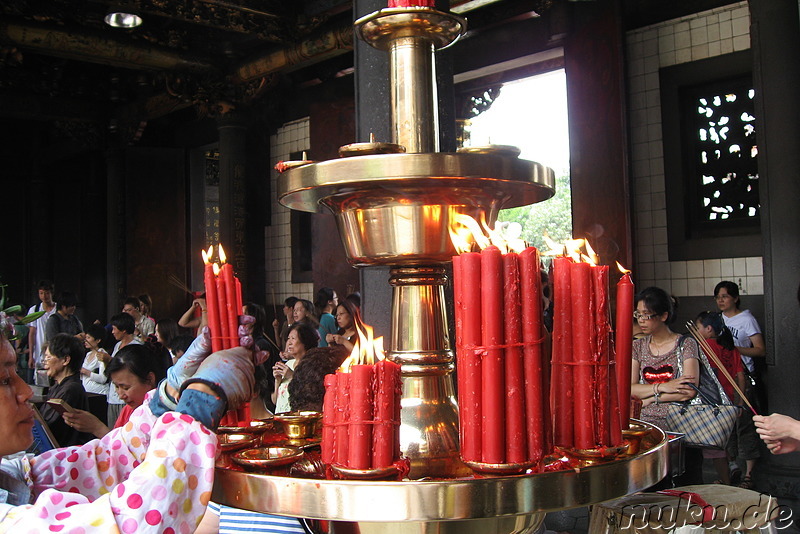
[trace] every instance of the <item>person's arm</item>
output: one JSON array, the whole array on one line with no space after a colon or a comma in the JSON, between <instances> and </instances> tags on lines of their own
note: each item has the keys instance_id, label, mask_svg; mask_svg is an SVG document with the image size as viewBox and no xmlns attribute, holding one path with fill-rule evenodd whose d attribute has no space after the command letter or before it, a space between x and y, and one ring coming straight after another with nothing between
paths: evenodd
<instances>
[{"instance_id":1,"label":"person's arm","mask_svg":"<svg viewBox=\"0 0 800 534\"><path fill-rule=\"evenodd\" d=\"M751 347L737 347L737 348L741 354L750 357L766 357L766 348L764 339L762 334L758 333L749 337L753 346Z\"/></svg>"},{"instance_id":2,"label":"person's arm","mask_svg":"<svg viewBox=\"0 0 800 534\"><path fill-rule=\"evenodd\" d=\"M36 338L37 327L31 324L29 328L28 339L28 346L29 350L28 361L28 369L35 369L35 359L34 348L39 349L35 344Z\"/></svg>"},{"instance_id":3,"label":"person's arm","mask_svg":"<svg viewBox=\"0 0 800 534\"><path fill-rule=\"evenodd\" d=\"M220 512L219 505L210 501L203 517L194 534L219 534L219 516Z\"/></svg>"},{"instance_id":4,"label":"person's arm","mask_svg":"<svg viewBox=\"0 0 800 534\"><path fill-rule=\"evenodd\" d=\"M744 392L746 387L746 377L745 372L741 371L736 374L735 378L737 386L738 386L740 391ZM744 406L744 401L738 393L737 391L735 394L735 400L734 404L740 406Z\"/></svg>"},{"instance_id":5,"label":"person's arm","mask_svg":"<svg viewBox=\"0 0 800 534\"><path fill-rule=\"evenodd\" d=\"M81 432L89 433L98 438L101 438L110 432L110 428L103 423L96 416L89 412L84 410L77 410L72 412L64 412L63 417L64 421L70 426Z\"/></svg>"},{"instance_id":6,"label":"person's arm","mask_svg":"<svg viewBox=\"0 0 800 534\"><path fill-rule=\"evenodd\" d=\"M205 299L195 299L190 307L181 317L178 322L178 325L185 328L200 328L202 318L206 313ZM195 310L199 307L201 310L201 317L195 317Z\"/></svg>"},{"instance_id":7,"label":"person's arm","mask_svg":"<svg viewBox=\"0 0 800 534\"><path fill-rule=\"evenodd\" d=\"M2 530L47 532L58 526L64 532L81 529L85 532L107 532L116 528L122 531L148 531L157 527L159 531L170 528L176 532L192 532L205 512L205 506L211 491L217 441L215 435L191 416L169 412L156 419L150 410L148 400L133 413L130 425L113 430L103 438L79 447L71 447L49 451L33 459L31 474L35 493L40 496L33 505L14 508L0 525Z\"/></svg>"},{"instance_id":8,"label":"person's arm","mask_svg":"<svg viewBox=\"0 0 800 534\"><path fill-rule=\"evenodd\" d=\"M45 327L46 339L49 340L53 339L59 332L58 317L56 316L58 312L57 311L48 318Z\"/></svg>"}]
</instances>

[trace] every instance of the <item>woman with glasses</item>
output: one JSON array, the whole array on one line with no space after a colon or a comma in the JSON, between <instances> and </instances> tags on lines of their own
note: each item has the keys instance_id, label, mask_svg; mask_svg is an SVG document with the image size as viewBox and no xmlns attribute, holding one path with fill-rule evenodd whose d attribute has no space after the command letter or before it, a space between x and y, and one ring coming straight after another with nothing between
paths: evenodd
<instances>
[{"instance_id":1,"label":"woman with glasses","mask_svg":"<svg viewBox=\"0 0 800 534\"><path fill-rule=\"evenodd\" d=\"M664 403L689 400L695 396L695 391L687 383L697 385L699 380L698 345L693 339L683 337L671 330L669 324L675 319L675 306L673 301L665 291L656 287L650 287L643 290L636 298L636 309L634 315L645 336L633 342L632 383L632 395L642 400L642 419L657 425L666 430L665 425L667 407Z\"/></svg>"},{"instance_id":2,"label":"woman with glasses","mask_svg":"<svg viewBox=\"0 0 800 534\"><path fill-rule=\"evenodd\" d=\"M667 403L693 399L696 392L689 384L698 386L700 373L699 347L693 338L679 335L671 330L669 326L675 319L675 302L663 289L649 286L636 296L636 309L634 315L645 337L633 341L632 381L631 394L642 401L641 419L666 430ZM675 484L702 484L702 455L699 449L687 449L684 478Z\"/></svg>"}]
</instances>

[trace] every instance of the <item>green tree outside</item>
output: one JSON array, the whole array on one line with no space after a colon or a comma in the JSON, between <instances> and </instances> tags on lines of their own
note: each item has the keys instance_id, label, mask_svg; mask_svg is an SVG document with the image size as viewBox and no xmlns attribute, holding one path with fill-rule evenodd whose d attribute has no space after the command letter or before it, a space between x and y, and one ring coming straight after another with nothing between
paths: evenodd
<instances>
[{"instance_id":1,"label":"green tree outside","mask_svg":"<svg viewBox=\"0 0 800 534\"><path fill-rule=\"evenodd\" d=\"M526 206L501 210L498 217L499 222L515 222L520 224L522 228L520 237L541 251L548 250L543 237L545 233L553 240L560 243L572 238L571 192L570 183L570 177L568 171L556 177L556 191L554 196L545 201Z\"/></svg>"}]
</instances>

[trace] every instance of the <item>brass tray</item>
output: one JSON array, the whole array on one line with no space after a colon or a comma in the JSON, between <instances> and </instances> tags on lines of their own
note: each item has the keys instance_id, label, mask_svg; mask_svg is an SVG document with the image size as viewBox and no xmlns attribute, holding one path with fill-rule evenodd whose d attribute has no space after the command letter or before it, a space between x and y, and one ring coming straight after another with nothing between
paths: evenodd
<instances>
[{"instance_id":1,"label":"brass tray","mask_svg":"<svg viewBox=\"0 0 800 534\"><path fill-rule=\"evenodd\" d=\"M665 433L650 424L651 433L643 439L641 451L635 455L586 468L529 475L441 480L391 481L319 480L256 474L217 468L212 500L223 504L256 511L281 515L338 521L381 522L425 521L445 521L539 513L589 505L636 492L655 484L667 474L668 448Z\"/></svg>"}]
</instances>

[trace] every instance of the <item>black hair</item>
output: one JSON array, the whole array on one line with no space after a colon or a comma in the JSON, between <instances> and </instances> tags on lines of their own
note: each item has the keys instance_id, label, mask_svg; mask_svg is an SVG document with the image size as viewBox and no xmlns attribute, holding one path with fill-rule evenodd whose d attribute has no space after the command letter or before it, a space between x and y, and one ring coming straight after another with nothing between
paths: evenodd
<instances>
[{"instance_id":1,"label":"black hair","mask_svg":"<svg viewBox=\"0 0 800 534\"><path fill-rule=\"evenodd\" d=\"M156 328L161 335L164 347L169 347L172 340L180 334L180 329L176 321L172 318L160 319L156 324Z\"/></svg>"},{"instance_id":2,"label":"black hair","mask_svg":"<svg viewBox=\"0 0 800 534\"><path fill-rule=\"evenodd\" d=\"M716 297L722 288L726 289L727 294L735 299L735 305L736 309L740 309L739 287L737 284L731 281L721 281L715 286L714 291L714 297Z\"/></svg>"},{"instance_id":3,"label":"black hair","mask_svg":"<svg viewBox=\"0 0 800 534\"><path fill-rule=\"evenodd\" d=\"M299 341L304 347L307 352L310 349L318 346L320 338L318 330L312 326L306 323L298 322L300 323L294 323L288 330L287 334L295 330L297 331L297 336Z\"/></svg>"},{"instance_id":4,"label":"black hair","mask_svg":"<svg viewBox=\"0 0 800 534\"><path fill-rule=\"evenodd\" d=\"M86 352L84 345L79 339L69 334L62 333L57 335L48 341L48 351L54 356L63 359L69 356L70 360L66 364L69 369L75 373L79 372L83 364Z\"/></svg>"},{"instance_id":5,"label":"black hair","mask_svg":"<svg viewBox=\"0 0 800 534\"><path fill-rule=\"evenodd\" d=\"M352 303L356 308L360 309L362 300L360 292L356 291L346 296L344 300Z\"/></svg>"},{"instance_id":6,"label":"black hair","mask_svg":"<svg viewBox=\"0 0 800 534\"><path fill-rule=\"evenodd\" d=\"M677 299L671 296L665 291L658 287L652 286L644 289L635 297L635 304L637 304L642 300L647 310L657 315L668 314L665 324L670 324L675 320L678 303Z\"/></svg>"},{"instance_id":7,"label":"black hair","mask_svg":"<svg viewBox=\"0 0 800 534\"><path fill-rule=\"evenodd\" d=\"M705 327L711 327L715 334L717 342L724 348L731 351L735 348L733 335L732 334L725 324L721 312L704 311L697 316L696 321L700 322Z\"/></svg>"},{"instance_id":8,"label":"black hair","mask_svg":"<svg viewBox=\"0 0 800 534\"><path fill-rule=\"evenodd\" d=\"M52 292L54 289L54 285L52 281L45 279L38 281L37 287L37 291L40 290L44 290Z\"/></svg>"},{"instance_id":9,"label":"black hair","mask_svg":"<svg viewBox=\"0 0 800 534\"><path fill-rule=\"evenodd\" d=\"M324 310L328 303L334 299L335 292L332 288L328 287L323 287L318 290L316 298L314 304L320 311Z\"/></svg>"},{"instance_id":10,"label":"black hair","mask_svg":"<svg viewBox=\"0 0 800 534\"><path fill-rule=\"evenodd\" d=\"M168 347L173 353L173 354L177 354L178 352L185 353L188 349L194 339L191 335L178 335L172 339Z\"/></svg>"},{"instance_id":11,"label":"black hair","mask_svg":"<svg viewBox=\"0 0 800 534\"><path fill-rule=\"evenodd\" d=\"M309 323L311 323L315 328L319 325L319 321L317 317L315 308L314 304L310 301L305 299L298 299L298 301L303 307L306 311L306 317Z\"/></svg>"},{"instance_id":12,"label":"black hair","mask_svg":"<svg viewBox=\"0 0 800 534\"><path fill-rule=\"evenodd\" d=\"M286 307L293 308L296 303L299 299L298 298L294 296L289 297L284 300Z\"/></svg>"},{"instance_id":13,"label":"black hair","mask_svg":"<svg viewBox=\"0 0 800 534\"><path fill-rule=\"evenodd\" d=\"M102 342L106 339L107 333L106 329L102 326L98 324L92 323L85 329L85 333L91 336L98 341L102 346Z\"/></svg>"},{"instance_id":14,"label":"black hair","mask_svg":"<svg viewBox=\"0 0 800 534\"><path fill-rule=\"evenodd\" d=\"M58 300L58 309L66 308L78 305L78 301L77 297L74 293L68 292L62 292Z\"/></svg>"},{"instance_id":15,"label":"black hair","mask_svg":"<svg viewBox=\"0 0 800 534\"><path fill-rule=\"evenodd\" d=\"M141 301L136 297L132 297L132 296L125 299L122 306L124 309L124 306L129 304L131 305L138 310L142 309L141 308Z\"/></svg>"},{"instance_id":16,"label":"black hair","mask_svg":"<svg viewBox=\"0 0 800 534\"><path fill-rule=\"evenodd\" d=\"M160 380L166 376L166 371L157 361L153 354L146 346L138 344L128 344L116 353L106 367L105 374L110 380L113 373L123 370L127 370L138 377L143 382L147 382L150 373L153 373L154 377L153 388L157 385Z\"/></svg>"},{"instance_id":17,"label":"black hair","mask_svg":"<svg viewBox=\"0 0 800 534\"><path fill-rule=\"evenodd\" d=\"M252 326L252 335L254 338L259 337L263 337L265 334L266 316L266 312L263 306L252 302L247 302L245 305L247 315L252 316L255 320Z\"/></svg>"},{"instance_id":18,"label":"black hair","mask_svg":"<svg viewBox=\"0 0 800 534\"><path fill-rule=\"evenodd\" d=\"M152 299L149 294L145 293L146 294L139 295L138 299L140 302L140 309L145 306L147 314L152 315Z\"/></svg>"},{"instance_id":19,"label":"black hair","mask_svg":"<svg viewBox=\"0 0 800 534\"><path fill-rule=\"evenodd\" d=\"M288 387L290 408L294 411L321 411L325 392L324 385L324 377L328 374L335 373L337 369L348 356L348 351L342 346L319 347L309 350L297 366L295 373Z\"/></svg>"},{"instance_id":20,"label":"black hair","mask_svg":"<svg viewBox=\"0 0 800 534\"><path fill-rule=\"evenodd\" d=\"M351 316L353 323L354 328L359 327L362 331L364 330L363 325L359 309L349 300L346 299L342 301L337 305L343 307ZM339 334L345 333L343 329L339 326ZM337 327L338 325L338 318L337 320Z\"/></svg>"},{"instance_id":21,"label":"black hair","mask_svg":"<svg viewBox=\"0 0 800 534\"><path fill-rule=\"evenodd\" d=\"M133 334L135 329L135 323L133 318L129 314L125 313L120 313L112 316L110 320L111 326L115 326L118 330L127 332L129 334Z\"/></svg>"}]
</instances>

